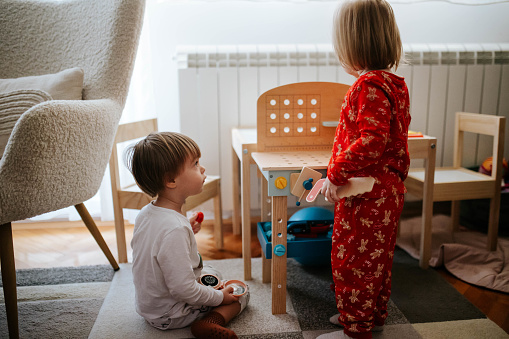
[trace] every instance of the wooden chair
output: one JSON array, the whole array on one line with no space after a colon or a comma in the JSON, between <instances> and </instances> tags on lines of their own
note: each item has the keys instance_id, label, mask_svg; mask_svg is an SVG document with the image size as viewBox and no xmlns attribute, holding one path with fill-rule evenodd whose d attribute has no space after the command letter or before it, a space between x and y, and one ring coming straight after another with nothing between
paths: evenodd
<instances>
[{"instance_id":1,"label":"wooden chair","mask_svg":"<svg viewBox=\"0 0 509 339\"><path fill-rule=\"evenodd\" d=\"M456 112L453 167L447 168L436 168L434 178L433 201L452 201L451 215L452 219L452 231L458 230L459 224L460 200L479 199L487 198L491 199L487 246L488 250L492 251L496 249L499 220L502 172L502 160L504 149L504 139L505 117L483 114ZM493 168L491 176L479 173L462 167L462 159L464 132L470 132L493 137ZM426 182L423 169L411 169L405 182L408 192L419 197L422 197ZM425 263L429 262L431 241L427 241L421 250L428 254Z\"/></svg>"},{"instance_id":2,"label":"wooden chair","mask_svg":"<svg viewBox=\"0 0 509 339\"><path fill-rule=\"evenodd\" d=\"M119 125L110 159L110 171L115 223L119 263L127 263L127 254L123 208L134 209L139 210L154 199L141 191L138 186L134 183L123 188L120 182L119 164L117 144L120 143L144 137L150 133L158 130L157 125L157 119L152 119ZM216 248L223 248L223 229L220 178L216 176L207 175L203 190L200 194L188 198L183 207L183 214L210 199L214 199L214 233Z\"/></svg>"}]
</instances>

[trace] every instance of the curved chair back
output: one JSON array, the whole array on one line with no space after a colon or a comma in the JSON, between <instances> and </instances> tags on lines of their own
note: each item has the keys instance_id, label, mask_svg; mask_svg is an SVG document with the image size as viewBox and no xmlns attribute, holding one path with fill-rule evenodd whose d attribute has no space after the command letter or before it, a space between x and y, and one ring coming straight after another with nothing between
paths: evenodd
<instances>
[{"instance_id":1,"label":"curved chair back","mask_svg":"<svg viewBox=\"0 0 509 339\"><path fill-rule=\"evenodd\" d=\"M68 68L81 67L84 71L84 84L83 99L95 99L112 98L123 107L127 94L136 51L132 47L133 43L137 45L142 24L143 2L133 0L111 1L113 0L64 1L4 0L0 2L0 79L12 78L55 73Z\"/></svg>"}]
</instances>

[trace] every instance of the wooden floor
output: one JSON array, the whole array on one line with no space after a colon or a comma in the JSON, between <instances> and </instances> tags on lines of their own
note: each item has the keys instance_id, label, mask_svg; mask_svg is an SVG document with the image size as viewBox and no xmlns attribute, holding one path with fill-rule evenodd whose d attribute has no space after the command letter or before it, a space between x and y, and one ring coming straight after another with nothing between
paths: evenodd
<instances>
[{"instance_id":1,"label":"wooden floor","mask_svg":"<svg viewBox=\"0 0 509 339\"><path fill-rule=\"evenodd\" d=\"M88 231L80 222L69 222L65 223L52 223L50 228L41 229L39 225L13 223L14 246L17 269L28 268L39 268L108 264L108 262ZM436 270L462 294L488 316L493 321L509 333L509 294L499 293L468 284L456 278L443 269ZM242 240L240 235L234 235L231 230L231 224L226 223L224 238L225 247L221 251L215 248L211 222L205 221L201 230L197 235L198 249L204 260L232 258L240 258L242 251ZM112 252L116 256L116 244L114 228L112 222L98 223L101 232ZM256 236L255 227L253 227L251 250L253 257L260 257L261 249ZM128 245L132 236L133 225L126 225ZM130 262L132 258L130 251L128 256Z\"/></svg>"}]
</instances>

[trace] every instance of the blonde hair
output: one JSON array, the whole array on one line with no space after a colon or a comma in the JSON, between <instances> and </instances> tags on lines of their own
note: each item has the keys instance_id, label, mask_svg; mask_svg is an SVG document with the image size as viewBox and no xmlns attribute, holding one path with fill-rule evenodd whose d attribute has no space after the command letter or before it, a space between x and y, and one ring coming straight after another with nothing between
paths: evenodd
<instances>
[{"instance_id":1,"label":"blonde hair","mask_svg":"<svg viewBox=\"0 0 509 339\"><path fill-rule=\"evenodd\" d=\"M201 152L197 144L190 138L182 134L173 132L162 132L158 133L152 133L142 140L127 149L125 154L127 166L134 177L138 186L147 194L153 197L157 196L164 188L167 181L175 179L182 171L187 161L192 158L197 158L201 157Z\"/></svg>"},{"instance_id":2,"label":"blonde hair","mask_svg":"<svg viewBox=\"0 0 509 339\"><path fill-rule=\"evenodd\" d=\"M392 8L386 0L347 0L344 4L336 9L333 24L333 38L334 48L341 65L357 71L362 70L372 70L397 68L403 55L399 31Z\"/></svg>"}]
</instances>

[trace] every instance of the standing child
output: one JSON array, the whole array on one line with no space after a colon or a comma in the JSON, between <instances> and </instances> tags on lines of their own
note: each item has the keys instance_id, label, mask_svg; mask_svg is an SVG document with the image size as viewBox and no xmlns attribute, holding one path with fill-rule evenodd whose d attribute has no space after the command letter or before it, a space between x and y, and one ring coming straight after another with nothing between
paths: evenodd
<instances>
[{"instance_id":1,"label":"standing child","mask_svg":"<svg viewBox=\"0 0 509 339\"><path fill-rule=\"evenodd\" d=\"M335 202L334 230L332 240L331 264L335 288L335 297L339 314L332 317L331 322L343 326L343 331L326 334L322 338L372 338L371 331L382 330L387 314L387 305L391 292L391 275L398 222L403 207L405 188L403 182L406 178L410 162L407 145L408 127L410 122L408 89L403 78L392 73L390 69L396 69L402 55L402 46L392 7L384 0L348 0L336 12L334 20L334 47L340 62L348 73L358 78L347 93L342 106L326 180L322 192L328 200ZM376 180L372 191L353 197L338 199L336 192L338 186L344 185L351 177L372 177Z\"/></svg>"},{"instance_id":2,"label":"standing child","mask_svg":"<svg viewBox=\"0 0 509 339\"><path fill-rule=\"evenodd\" d=\"M233 296L233 287L218 290L199 284L198 279L205 269L219 277L219 273L203 266L194 235L202 225L196 221L197 213L189 221L182 213L182 207L187 197L201 193L206 176L204 167L199 164L200 150L196 143L188 137L178 133L163 132L151 134L127 150L128 166L138 185L143 191L156 199L143 208L136 219L132 242L133 254L133 265L132 269L135 288L136 310L152 326L163 330L181 328L192 324L191 331L198 338L237 338L234 332L224 327L231 319L242 311L248 302L248 293L240 297Z\"/></svg>"}]
</instances>

